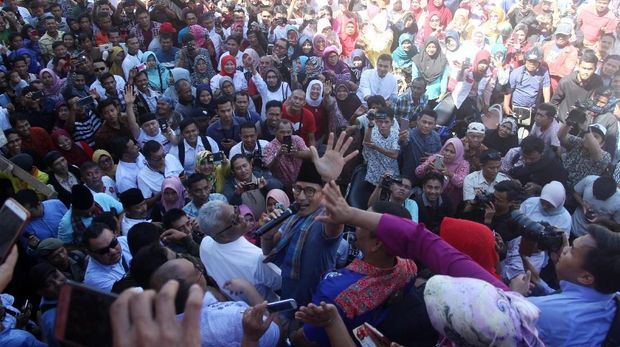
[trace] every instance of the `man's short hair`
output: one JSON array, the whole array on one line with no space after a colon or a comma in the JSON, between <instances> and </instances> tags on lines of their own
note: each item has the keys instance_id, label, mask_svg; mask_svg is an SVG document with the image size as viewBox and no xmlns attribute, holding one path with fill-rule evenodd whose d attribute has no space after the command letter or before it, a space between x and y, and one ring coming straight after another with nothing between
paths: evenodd
<instances>
[{"instance_id":1,"label":"man's short hair","mask_svg":"<svg viewBox=\"0 0 620 347\"><path fill-rule=\"evenodd\" d=\"M522 153L527 155L531 154L535 152L540 153L544 153L545 143L541 138L531 135L523 139L520 146Z\"/></svg>"},{"instance_id":2,"label":"man's short hair","mask_svg":"<svg viewBox=\"0 0 620 347\"><path fill-rule=\"evenodd\" d=\"M385 61L391 64L392 64L392 56L388 54L381 54L377 59L377 61Z\"/></svg>"},{"instance_id":3,"label":"man's short hair","mask_svg":"<svg viewBox=\"0 0 620 347\"><path fill-rule=\"evenodd\" d=\"M208 181L207 177L204 174L200 173L195 173L191 175L190 175L185 182L185 186L186 186L188 190L191 190L193 185L203 180L207 180Z\"/></svg>"},{"instance_id":4,"label":"man's short hair","mask_svg":"<svg viewBox=\"0 0 620 347\"><path fill-rule=\"evenodd\" d=\"M602 226L594 224L590 224L587 229L588 233L596 242L596 248L591 250L586 254L584 259L583 268L594 276L594 289L605 294L611 294L620 290L620 234L614 233Z\"/></svg>"},{"instance_id":5,"label":"man's short hair","mask_svg":"<svg viewBox=\"0 0 620 347\"><path fill-rule=\"evenodd\" d=\"M221 105L223 105L230 102L232 107L232 103L230 99L230 98L223 96L219 96L215 101L216 108Z\"/></svg>"},{"instance_id":6,"label":"man's short hair","mask_svg":"<svg viewBox=\"0 0 620 347\"><path fill-rule=\"evenodd\" d=\"M384 107L387 105L385 99L380 95L372 95L368 97L367 101L367 105L381 105L379 106Z\"/></svg>"},{"instance_id":7,"label":"man's short hair","mask_svg":"<svg viewBox=\"0 0 620 347\"><path fill-rule=\"evenodd\" d=\"M422 177L421 182L421 184L422 186L426 184L428 181L432 180L436 180L438 181L443 185L445 178L443 175L436 172L432 172L432 171L427 173Z\"/></svg>"},{"instance_id":8,"label":"man's short hair","mask_svg":"<svg viewBox=\"0 0 620 347\"><path fill-rule=\"evenodd\" d=\"M217 200L219 201L210 201L203 205L200 209L198 213L197 220L201 231L206 234L211 235L218 232L223 228L222 221L226 216L224 216L223 211L224 211L223 207L227 205L225 202Z\"/></svg>"},{"instance_id":9,"label":"man's short hair","mask_svg":"<svg viewBox=\"0 0 620 347\"><path fill-rule=\"evenodd\" d=\"M160 143L154 140L150 140L145 143L142 150L143 154L146 159L150 159L151 155L159 150L162 146Z\"/></svg>"},{"instance_id":10,"label":"man's short hair","mask_svg":"<svg viewBox=\"0 0 620 347\"><path fill-rule=\"evenodd\" d=\"M499 182L495 186L495 192L503 193L507 193L507 200L510 202L519 202L519 203L523 201L525 196L522 185L518 182L513 180L507 180Z\"/></svg>"},{"instance_id":11,"label":"man's short hair","mask_svg":"<svg viewBox=\"0 0 620 347\"><path fill-rule=\"evenodd\" d=\"M491 161L501 161L502 157L501 153L493 149L487 149L489 150L485 150L480 153L479 158L481 165L484 165Z\"/></svg>"},{"instance_id":12,"label":"man's short hair","mask_svg":"<svg viewBox=\"0 0 620 347\"><path fill-rule=\"evenodd\" d=\"M612 177L606 176L600 176L593 182L592 189L594 197L598 200L604 201L608 199L615 194L617 190L617 186L615 181Z\"/></svg>"},{"instance_id":13,"label":"man's short hair","mask_svg":"<svg viewBox=\"0 0 620 347\"><path fill-rule=\"evenodd\" d=\"M17 192L15 196L15 200L25 207L28 208L33 208L39 205L40 204L40 200L37 194L34 190L30 189L23 189L18 192Z\"/></svg>"},{"instance_id":14,"label":"man's short hair","mask_svg":"<svg viewBox=\"0 0 620 347\"><path fill-rule=\"evenodd\" d=\"M281 111L282 107L282 102L278 100L271 100L267 102L265 108L266 111L270 109L271 108L276 107L280 109Z\"/></svg>"},{"instance_id":15,"label":"man's short hair","mask_svg":"<svg viewBox=\"0 0 620 347\"><path fill-rule=\"evenodd\" d=\"M166 248L158 243L153 243L141 248L140 248L132 259L130 266L130 270L131 274L139 286L145 289L150 289L150 279L153 273L162 265L168 261L168 252Z\"/></svg>"},{"instance_id":16,"label":"man's short hair","mask_svg":"<svg viewBox=\"0 0 620 347\"><path fill-rule=\"evenodd\" d=\"M252 129L256 130L255 124L251 122L246 122L240 125L240 132L243 129Z\"/></svg>"},{"instance_id":17,"label":"man's short hair","mask_svg":"<svg viewBox=\"0 0 620 347\"><path fill-rule=\"evenodd\" d=\"M109 98L99 102L97 106L96 113L99 115L101 115L102 111L107 107L111 105L113 105L116 107L118 107L118 101L115 99Z\"/></svg>"},{"instance_id":18,"label":"man's short hair","mask_svg":"<svg viewBox=\"0 0 620 347\"><path fill-rule=\"evenodd\" d=\"M538 106L538 110L544 111L545 112L547 117L555 117L557 113L557 111L556 107L549 103L543 103Z\"/></svg>"},{"instance_id":19,"label":"man's short hair","mask_svg":"<svg viewBox=\"0 0 620 347\"><path fill-rule=\"evenodd\" d=\"M431 109L427 108L426 108L419 112L418 119L425 115L437 120L438 116L437 112Z\"/></svg>"},{"instance_id":20,"label":"man's short hair","mask_svg":"<svg viewBox=\"0 0 620 347\"><path fill-rule=\"evenodd\" d=\"M187 117L189 118L184 118L179 124L179 130L181 133L189 126L193 124L197 126L196 120L191 117Z\"/></svg>"},{"instance_id":21,"label":"man's short hair","mask_svg":"<svg viewBox=\"0 0 620 347\"><path fill-rule=\"evenodd\" d=\"M149 222L142 222L134 225L130 228L127 234L127 241L130 252L132 256L136 254L142 248L150 245L154 243L159 243L161 230L156 225Z\"/></svg>"},{"instance_id":22,"label":"man's short hair","mask_svg":"<svg viewBox=\"0 0 620 347\"><path fill-rule=\"evenodd\" d=\"M176 208L174 208L170 210L165 212L165 213L162 217L162 223L165 229L169 229L172 228L173 223L183 217L186 217L187 215L182 209Z\"/></svg>"},{"instance_id":23,"label":"man's short hair","mask_svg":"<svg viewBox=\"0 0 620 347\"><path fill-rule=\"evenodd\" d=\"M93 223L88 227L86 228L83 234L82 241L83 245L87 250L91 250L90 247L90 240L98 238L106 229L110 231L110 227L106 224L102 223Z\"/></svg>"},{"instance_id":24,"label":"man's short hair","mask_svg":"<svg viewBox=\"0 0 620 347\"><path fill-rule=\"evenodd\" d=\"M93 169L93 168L97 168L99 167L98 164L92 161L85 161L80 167L80 171L82 175L87 171Z\"/></svg>"},{"instance_id":25,"label":"man's short hair","mask_svg":"<svg viewBox=\"0 0 620 347\"><path fill-rule=\"evenodd\" d=\"M596 65L597 64L599 60L597 56L595 51L591 49L585 49L582 51L582 55L580 61L581 62L591 63Z\"/></svg>"}]
</instances>

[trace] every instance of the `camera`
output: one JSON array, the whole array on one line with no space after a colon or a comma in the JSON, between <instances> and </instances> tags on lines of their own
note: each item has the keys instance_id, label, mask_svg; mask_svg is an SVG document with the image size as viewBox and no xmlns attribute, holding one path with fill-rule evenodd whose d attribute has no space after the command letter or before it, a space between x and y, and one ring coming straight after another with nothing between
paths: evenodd
<instances>
[{"instance_id":1,"label":"camera","mask_svg":"<svg viewBox=\"0 0 620 347\"><path fill-rule=\"evenodd\" d=\"M473 200L472 205L482 208L485 208L485 206L494 201L494 195L491 193L484 192L486 193L476 194L476 195Z\"/></svg>"},{"instance_id":2,"label":"camera","mask_svg":"<svg viewBox=\"0 0 620 347\"><path fill-rule=\"evenodd\" d=\"M556 252L562 249L564 240L564 232L552 226L545 222L534 222L518 210L513 210L510 215L511 219L518 224L519 228L518 233L524 237L537 242L539 250Z\"/></svg>"},{"instance_id":3,"label":"camera","mask_svg":"<svg viewBox=\"0 0 620 347\"><path fill-rule=\"evenodd\" d=\"M402 179L389 175L384 177L381 186L381 188L386 189L390 189L391 185L395 183L402 184Z\"/></svg>"},{"instance_id":4,"label":"camera","mask_svg":"<svg viewBox=\"0 0 620 347\"><path fill-rule=\"evenodd\" d=\"M257 151L251 154L247 154L248 157L254 168L258 169L262 169L265 168L262 158L262 153L261 155L260 151Z\"/></svg>"}]
</instances>

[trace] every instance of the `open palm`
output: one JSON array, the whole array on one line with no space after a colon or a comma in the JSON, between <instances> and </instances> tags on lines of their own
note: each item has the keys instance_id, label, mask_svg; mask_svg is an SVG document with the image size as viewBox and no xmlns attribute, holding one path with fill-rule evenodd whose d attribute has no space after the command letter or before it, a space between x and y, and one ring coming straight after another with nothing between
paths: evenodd
<instances>
[{"instance_id":1,"label":"open palm","mask_svg":"<svg viewBox=\"0 0 620 347\"><path fill-rule=\"evenodd\" d=\"M345 154L353 140L353 138L348 136L342 131L334 146L334 133L329 134L327 145L327 149L322 157L319 157L318 152L314 146L309 147L312 153L312 160L318 172L321 176L324 182L329 182L338 178L346 163L357 155L359 151L356 150L345 156Z\"/></svg>"}]
</instances>

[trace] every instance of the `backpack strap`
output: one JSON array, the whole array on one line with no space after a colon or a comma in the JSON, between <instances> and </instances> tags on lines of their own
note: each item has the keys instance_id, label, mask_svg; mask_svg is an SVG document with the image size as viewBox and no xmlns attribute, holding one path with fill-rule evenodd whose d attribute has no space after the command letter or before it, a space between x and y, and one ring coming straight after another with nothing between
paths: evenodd
<instances>
[{"instance_id":1,"label":"backpack strap","mask_svg":"<svg viewBox=\"0 0 620 347\"><path fill-rule=\"evenodd\" d=\"M178 144L178 158L182 166L186 165L185 164L184 162L185 158L185 153L184 142L185 142L183 138L181 138Z\"/></svg>"}]
</instances>

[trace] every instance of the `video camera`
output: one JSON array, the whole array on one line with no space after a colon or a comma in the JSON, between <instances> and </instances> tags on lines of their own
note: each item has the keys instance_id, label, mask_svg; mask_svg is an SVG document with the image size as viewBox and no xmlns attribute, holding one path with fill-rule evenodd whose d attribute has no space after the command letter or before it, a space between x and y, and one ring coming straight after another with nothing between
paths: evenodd
<instances>
[{"instance_id":1,"label":"video camera","mask_svg":"<svg viewBox=\"0 0 620 347\"><path fill-rule=\"evenodd\" d=\"M476 194L471 204L476 207L483 209L485 208L485 206L492 202L494 202L494 194L490 193L485 192L485 193Z\"/></svg>"},{"instance_id":2,"label":"video camera","mask_svg":"<svg viewBox=\"0 0 620 347\"><path fill-rule=\"evenodd\" d=\"M389 175L388 175L384 177L381 186L381 188L390 190L389 189L391 188L391 185L395 183L402 184L402 179Z\"/></svg>"},{"instance_id":3,"label":"video camera","mask_svg":"<svg viewBox=\"0 0 620 347\"><path fill-rule=\"evenodd\" d=\"M545 222L534 222L518 210L513 210L510 215L511 219L519 225L519 229L517 233L524 237L537 242L538 247L540 250L547 251L556 252L562 249L564 241L564 232L552 226Z\"/></svg>"}]
</instances>

